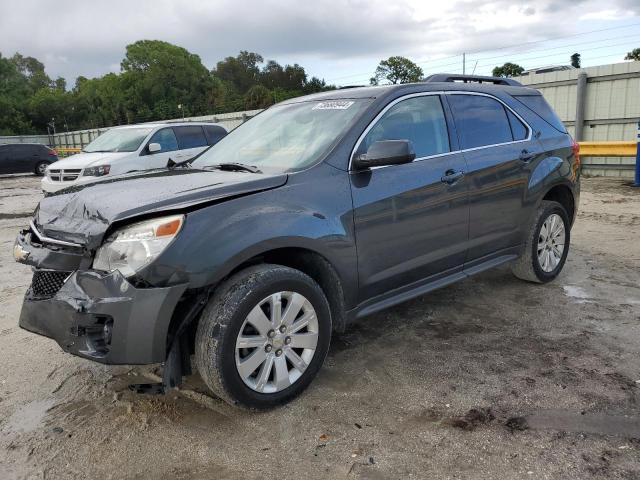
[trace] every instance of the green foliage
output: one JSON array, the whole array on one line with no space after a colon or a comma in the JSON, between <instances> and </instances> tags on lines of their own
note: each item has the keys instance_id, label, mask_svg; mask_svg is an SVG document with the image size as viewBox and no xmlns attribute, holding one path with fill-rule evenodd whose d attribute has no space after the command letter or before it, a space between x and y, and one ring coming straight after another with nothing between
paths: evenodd
<instances>
[{"instance_id":1,"label":"green foliage","mask_svg":"<svg viewBox=\"0 0 640 480\"><path fill-rule=\"evenodd\" d=\"M492 74L495 77L512 77L520 75L524 72L524 68L521 66L510 62L506 62L503 66L497 66L493 69Z\"/></svg>"},{"instance_id":2,"label":"green foliage","mask_svg":"<svg viewBox=\"0 0 640 480\"><path fill-rule=\"evenodd\" d=\"M624 59L625 60L629 60L640 61L640 48L636 48L631 51L627 53Z\"/></svg>"},{"instance_id":3,"label":"green foliage","mask_svg":"<svg viewBox=\"0 0 640 480\"><path fill-rule=\"evenodd\" d=\"M575 53L571 55L570 59L571 61L571 65L575 68L580 68L581 66L581 56L579 53Z\"/></svg>"},{"instance_id":4,"label":"green foliage","mask_svg":"<svg viewBox=\"0 0 640 480\"><path fill-rule=\"evenodd\" d=\"M378 85L382 82L393 84L417 82L422 80L424 74L422 69L416 64L407 58L400 56L393 56L386 60L382 60L376 69L374 76L370 80L371 85Z\"/></svg>"},{"instance_id":5,"label":"green foliage","mask_svg":"<svg viewBox=\"0 0 640 480\"><path fill-rule=\"evenodd\" d=\"M302 95L336 88L315 77L308 80L304 68L297 64L283 66L270 59L265 65L262 55L242 50L236 57L228 57L220 61L211 72L202 63L200 57L181 47L157 40L141 40L127 46L120 73L110 73L98 78L78 77L70 91L63 78L52 79L47 76L43 64L36 59L16 54L10 58L0 57L0 135L46 133L48 124L55 123L57 131L99 127L227 112L266 107L276 102Z\"/></svg>"}]
</instances>

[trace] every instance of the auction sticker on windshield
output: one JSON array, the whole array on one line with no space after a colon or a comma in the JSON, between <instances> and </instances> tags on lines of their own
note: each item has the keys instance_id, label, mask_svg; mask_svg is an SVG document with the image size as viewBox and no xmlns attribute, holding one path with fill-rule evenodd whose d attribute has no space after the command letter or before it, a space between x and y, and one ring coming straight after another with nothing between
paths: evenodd
<instances>
[{"instance_id":1,"label":"auction sticker on windshield","mask_svg":"<svg viewBox=\"0 0 640 480\"><path fill-rule=\"evenodd\" d=\"M319 103L313 107L313 110L347 110L350 106L354 104L354 101L325 101Z\"/></svg>"}]
</instances>

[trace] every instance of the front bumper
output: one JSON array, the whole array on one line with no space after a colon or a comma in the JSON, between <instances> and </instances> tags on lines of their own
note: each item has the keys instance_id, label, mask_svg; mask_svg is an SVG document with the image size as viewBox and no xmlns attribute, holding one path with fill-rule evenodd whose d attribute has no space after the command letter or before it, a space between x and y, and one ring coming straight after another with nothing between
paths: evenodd
<instances>
[{"instance_id":1,"label":"front bumper","mask_svg":"<svg viewBox=\"0 0 640 480\"><path fill-rule=\"evenodd\" d=\"M176 306L186 288L185 284L164 288L135 288L117 271L106 275L95 271L78 271L72 273L57 293L52 298L37 298L29 288L25 296L19 322L20 328L55 339L64 351L105 364L146 364L163 362L166 358L166 344L169 325Z\"/></svg>"}]
</instances>

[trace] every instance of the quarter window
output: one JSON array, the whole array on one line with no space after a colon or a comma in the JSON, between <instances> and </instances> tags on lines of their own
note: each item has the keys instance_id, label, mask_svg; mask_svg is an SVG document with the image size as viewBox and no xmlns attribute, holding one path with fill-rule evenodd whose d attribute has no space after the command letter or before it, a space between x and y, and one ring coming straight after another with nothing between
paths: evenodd
<instances>
[{"instance_id":1,"label":"quarter window","mask_svg":"<svg viewBox=\"0 0 640 480\"><path fill-rule=\"evenodd\" d=\"M513 140L510 124L504 106L496 100L489 97L475 95L453 94L448 96L453 111L460 140L463 149L472 148L509 142Z\"/></svg>"},{"instance_id":2,"label":"quarter window","mask_svg":"<svg viewBox=\"0 0 640 480\"><path fill-rule=\"evenodd\" d=\"M219 141L225 136L227 135L227 131L223 128L219 126L215 125L205 125L203 128L209 145L215 145Z\"/></svg>"},{"instance_id":3,"label":"quarter window","mask_svg":"<svg viewBox=\"0 0 640 480\"><path fill-rule=\"evenodd\" d=\"M179 126L174 128L175 132L178 138L180 149L186 149L207 146L207 141L201 126Z\"/></svg>"},{"instance_id":4,"label":"quarter window","mask_svg":"<svg viewBox=\"0 0 640 480\"><path fill-rule=\"evenodd\" d=\"M526 139L528 134L528 129L510 110L506 109L510 124L513 138L513 140L518 141Z\"/></svg>"},{"instance_id":5,"label":"quarter window","mask_svg":"<svg viewBox=\"0 0 640 480\"><path fill-rule=\"evenodd\" d=\"M412 142L417 158L449 152L450 147L446 122L440 98L437 94L410 98L399 102L390 108L380 119L367 134L358 148L358 154L365 153L374 142L385 140L408 140Z\"/></svg>"}]
</instances>

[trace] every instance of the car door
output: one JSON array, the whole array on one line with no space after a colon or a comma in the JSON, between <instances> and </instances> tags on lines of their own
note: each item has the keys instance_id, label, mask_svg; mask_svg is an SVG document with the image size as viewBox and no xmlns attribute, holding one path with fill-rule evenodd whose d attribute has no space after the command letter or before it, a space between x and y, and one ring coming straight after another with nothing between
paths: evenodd
<instances>
[{"instance_id":1,"label":"car door","mask_svg":"<svg viewBox=\"0 0 640 480\"><path fill-rule=\"evenodd\" d=\"M0 145L0 174L4 174L9 173L9 154L11 145Z\"/></svg>"},{"instance_id":2,"label":"car door","mask_svg":"<svg viewBox=\"0 0 640 480\"><path fill-rule=\"evenodd\" d=\"M175 131L178 140L179 150L177 157L178 161L185 161L194 157L205 149L209 145L201 125L194 125L192 126L177 126L173 127Z\"/></svg>"},{"instance_id":3,"label":"car door","mask_svg":"<svg viewBox=\"0 0 640 480\"><path fill-rule=\"evenodd\" d=\"M5 173L20 173L25 171L21 168L25 162L25 151L24 149L25 145L14 144L8 146L5 157L4 161L5 169Z\"/></svg>"},{"instance_id":4,"label":"car door","mask_svg":"<svg viewBox=\"0 0 640 480\"><path fill-rule=\"evenodd\" d=\"M452 109L460 142L467 164L466 178L469 186L469 203L470 211L469 244L465 268L492 258L512 253L512 249L519 245L521 238L520 227L522 223L523 205L528 179L528 163L542 150L537 141L533 140L529 126L506 105L495 97L478 93L456 93L445 95Z\"/></svg>"},{"instance_id":5,"label":"car door","mask_svg":"<svg viewBox=\"0 0 640 480\"><path fill-rule=\"evenodd\" d=\"M142 160L142 169L165 168L170 158L177 163L181 160L177 157L179 151L178 142L174 130L170 127L166 127L158 130L153 134L141 152ZM152 143L160 144L161 150L156 152L149 152L149 146Z\"/></svg>"},{"instance_id":6,"label":"car door","mask_svg":"<svg viewBox=\"0 0 640 480\"><path fill-rule=\"evenodd\" d=\"M435 280L441 276L461 270L466 255L468 228L468 206L466 182L462 174L466 169L463 155L454 151L441 97L436 94L420 94L401 98L391 103L368 128L355 150L356 155L364 153L370 145L379 140L410 140L415 148L416 158L412 163L350 172L352 191L361 301L385 294L391 290L421 282L428 278Z\"/></svg>"}]
</instances>

